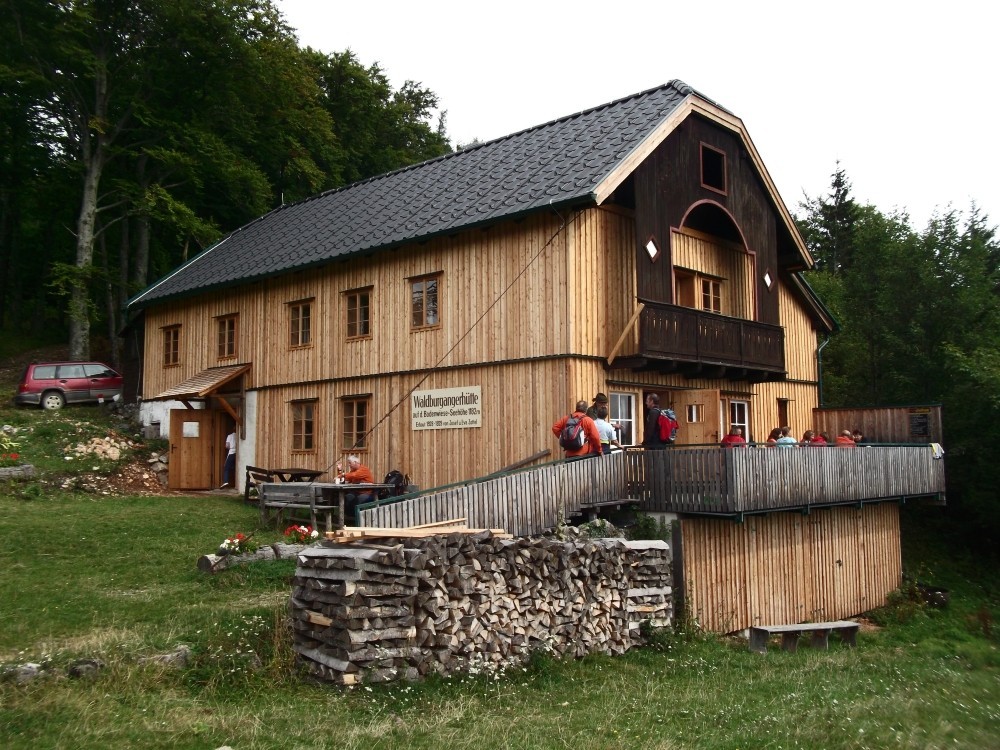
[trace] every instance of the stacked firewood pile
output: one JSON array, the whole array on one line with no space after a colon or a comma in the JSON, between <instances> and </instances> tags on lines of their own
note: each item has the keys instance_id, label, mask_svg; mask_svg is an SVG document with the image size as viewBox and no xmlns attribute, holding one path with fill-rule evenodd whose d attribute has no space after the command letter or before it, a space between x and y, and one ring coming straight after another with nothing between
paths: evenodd
<instances>
[{"instance_id":1,"label":"stacked firewood pile","mask_svg":"<svg viewBox=\"0 0 1000 750\"><path fill-rule=\"evenodd\" d=\"M480 662L500 668L523 661L537 648L578 656L591 652L622 653L638 641L637 616L629 611L630 596L645 613L641 618L669 622L669 552L664 543L651 543L634 550L618 539L564 542L549 538L511 539L488 530L460 533L439 533L433 536L367 537L348 543L327 541L299 553L291 603L295 650L316 677L343 684L417 678L430 672L453 673Z\"/></svg>"},{"instance_id":2,"label":"stacked firewood pile","mask_svg":"<svg viewBox=\"0 0 1000 750\"><path fill-rule=\"evenodd\" d=\"M672 567L668 545L662 541L632 541L624 543L634 554L629 577L628 606L629 630L634 642L641 642L640 627L642 622L647 620L652 627L669 627L672 623L673 610L672 589Z\"/></svg>"}]
</instances>

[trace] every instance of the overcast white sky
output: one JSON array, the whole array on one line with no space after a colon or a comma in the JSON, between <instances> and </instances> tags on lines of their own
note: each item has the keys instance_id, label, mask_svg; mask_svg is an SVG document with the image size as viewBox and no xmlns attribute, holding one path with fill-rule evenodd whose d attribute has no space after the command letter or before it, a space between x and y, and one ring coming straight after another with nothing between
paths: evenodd
<instances>
[{"instance_id":1,"label":"overcast white sky","mask_svg":"<svg viewBox=\"0 0 1000 750\"><path fill-rule=\"evenodd\" d=\"M631 2L566 2L510 0L504 3L376 0L346 3L323 0L276 0L288 24L298 32L300 43L328 53L351 48L365 66L378 62L396 88L411 79L436 92L447 115L447 131L454 144L489 140L650 88L678 77L742 119L788 207L796 214L803 195L825 195L838 159L850 178L855 198L885 211L907 209L915 229L923 229L935 209L968 209L973 200L988 214L992 225L1000 223L998 95L1000 6L988 0L923 1L869 0L810 1L742 0Z\"/></svg>"}]
</instances>

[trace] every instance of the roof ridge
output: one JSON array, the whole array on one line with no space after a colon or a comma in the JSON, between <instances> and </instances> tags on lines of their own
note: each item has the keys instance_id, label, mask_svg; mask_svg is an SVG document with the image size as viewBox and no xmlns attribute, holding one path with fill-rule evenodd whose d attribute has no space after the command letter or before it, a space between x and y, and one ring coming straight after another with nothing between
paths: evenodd
<instances>
[{"instance_id":1,"label":"roof ridge","mask_svg":"<svg viewBox=\"0 0 1000 750\"><path fill-rule=\"evenodd\" d=\"M271 210L278 210L285 207L304 203L336 193L418 169L431 164L443 161L484 148L493 144L577 118L603 109L622 104L630 100L637 99L663 89L673 88L685 96L694 94L717 106L721 106L706 97L680 79L672 79L666 83L662 84L563 116L479 143L413 164L375 175L307 197L290 204L284 204Z\"/></svg>"},{"instance_id":2,"label":"roof ridge","mask_svg":"<svg viewBox=\"0 0 1000 750\"><path fill-rule=\"evenodd\" d=\"M682 81L675 80L459 150L278 206L237 228L127 301L130 306L227 286L327 263L335 258L385 248L520 216L544 208L595 201L595 188L691 95L715 104Z\"/></svg>"}]
</instances>

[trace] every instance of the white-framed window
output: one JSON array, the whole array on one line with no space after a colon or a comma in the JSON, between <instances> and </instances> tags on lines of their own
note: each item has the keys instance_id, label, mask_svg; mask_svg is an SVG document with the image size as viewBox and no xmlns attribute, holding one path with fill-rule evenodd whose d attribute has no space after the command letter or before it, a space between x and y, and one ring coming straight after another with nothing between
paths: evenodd
<instances>
[{"instance_id":1,"label":"white-framed window","mask_svg":"<svg viewBox=\"0 0 1000 750\"><path fill-rule=\"evenodd\" d=\"M730 427L739 427L743 429L743 436L749 442L749 426L748 422L749 406L748 401L732 400L729 403L729 425L722 425L723 434L728 434Z\"/></svg>"},{"instance_id":2,"label":"white-framed window","mask_svg":"<svg viewBox=\"0 0 1000 750\"><path fill-rule=\"evenodd\" d=\"M609 395L609 417L608 421L619 426L617 438L622 445L634 445L638 444L636 424L636 398L635 394L611 391Z\"/></svg>"},{"instance_id":3,"label":"white-framed window","mask_svg":"<svg viewBox=\"0 0 1000 750\"><path fill-rule=\"evenodd\" d=\"M687 423L692 424L700 423L704 421L704 404L688 404L686 408L686 419Z\"/></svg>"}]
</instances>

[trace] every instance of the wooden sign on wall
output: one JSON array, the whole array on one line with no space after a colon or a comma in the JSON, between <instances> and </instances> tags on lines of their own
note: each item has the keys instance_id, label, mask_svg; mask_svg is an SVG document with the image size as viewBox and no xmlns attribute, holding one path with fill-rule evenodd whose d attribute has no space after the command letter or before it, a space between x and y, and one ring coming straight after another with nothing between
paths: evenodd
<instances>
[{"instance_id":1,"label":"wooden sign on wall","mask_svg":"<svg viewBox=\"0 0 1000 750\"><path fill-rule=\"evenodd\" d=\"M411 429L416 430L424 430L477 428L481 426L481 412L482 406L481 385L422 391L415 391L411 396Z\"/></svg>"}]
</instances>

